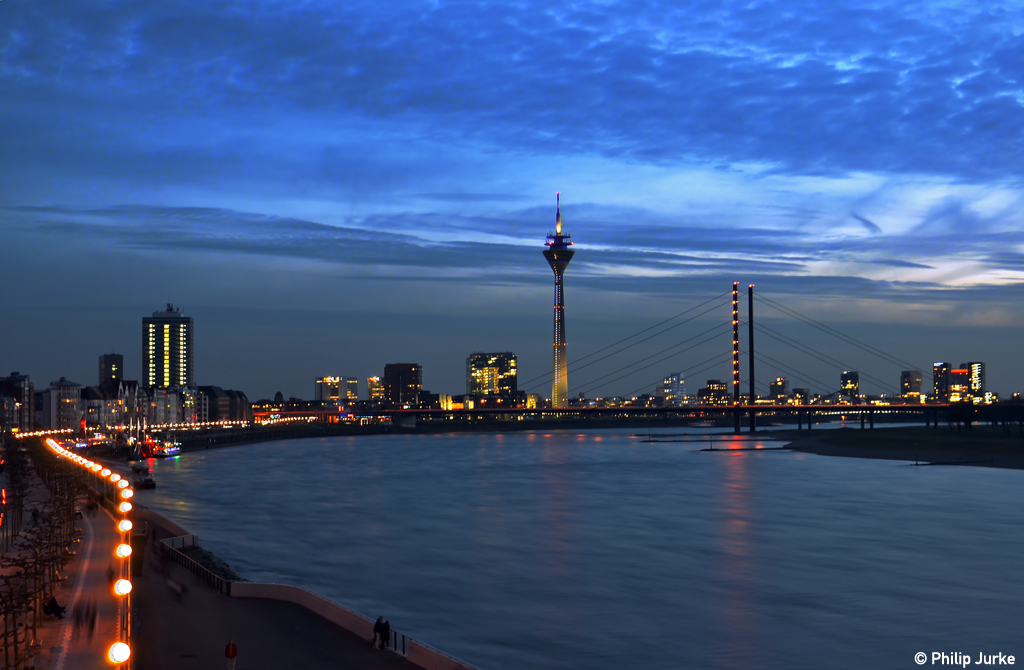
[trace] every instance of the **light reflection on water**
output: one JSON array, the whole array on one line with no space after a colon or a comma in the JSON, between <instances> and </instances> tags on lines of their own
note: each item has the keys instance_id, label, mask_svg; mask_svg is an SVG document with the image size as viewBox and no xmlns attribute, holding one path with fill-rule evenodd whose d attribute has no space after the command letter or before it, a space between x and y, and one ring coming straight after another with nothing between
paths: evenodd
<instances>
[{"instance_id":1,"label":"light reflection on water","mask_svg":"<svg viewBox=\"0 0 1024 670\"><path fill-rule=\"evenodd\" d=\"M397 629L488 670L523 668L811 668L912 667L915 651L1000 651L1024 657L1018 627L1024 613L1024 581L1018 578L1024 545L1019 505L1023 472L978 468L915 467L895 462L830 458L780 451L701 452L707 441L648 443L623 431L379 436L277 442L191 454L152 466L158 489L137 492L140 503L164 511L201 537L201 542L250 579L298 583L374 617L384 613ZM718 440L714 448L774 444Z\"/></svg>"}]
</instances>

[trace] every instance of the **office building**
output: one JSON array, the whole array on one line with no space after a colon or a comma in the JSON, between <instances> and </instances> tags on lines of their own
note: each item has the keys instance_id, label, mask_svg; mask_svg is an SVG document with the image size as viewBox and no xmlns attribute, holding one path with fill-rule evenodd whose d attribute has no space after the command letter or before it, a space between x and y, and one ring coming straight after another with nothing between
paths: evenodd
<instances>
[{"instance_id":1,"label":"office building","mask_svg":"<svg viewBox=\"0 0 1024 670\"><path fill-rule=\"evenodd\" d=\"M556 193L556 226L555 233L547 236L547 248L543 253L555 275L553 361L552 408L564 408L568 406L568 396L565 317L563 275L575 252L571 249L572 243L569 233L563 234L560 213L560 193Z\"/></svg>"},{"instance_id":2,"label":"office building","mask_svg":"<svg viewBox=\"0 0 1024 670\"><path fill-rule=\"evenodd\" d=\"M913 398L920 397L922 390L923 373L920 371L901 371L900 386L901 396L905 398Z\"/></svg>"},{"instance_id":3,"label":"office building","mask_svg":"<svg viewBox=\"0 0 1024 670\"><path fill-rule=\"evenodd\" d=\"M933 398L939 402L949 402L950 392L950 364L946 362L937 362L933 364Z\"/></svg>"},{"instance_id":4,"label":"office building","mask_svg":"<svg viewBox=\"0 0 1024 670\"><path fill-rule=\"evenodd\" d=\"M396 364L386 364L383 383L384 387L385 400L395 406L410 405L416 405L419 399L419 395L423 388L422 365L410 363L400 363Z\"/></svg>"},{"instance_id":5,"label":"office building","mask_svg":"<svg viewBox=\"0 0 1024 670\"><path fill-rule=\"evenodd\" d=\"M970 401L970 371L966 364L962 364L957 368L949 368L949 387L948 402L953 403L966 401Z\"/></svg>"},{"instance_id":6,"label":"office building","mask_svg":"<svg viewBox=\"0 0 1024 670\"><path fill-rule=\"evenodd\" d=\"M732 403L727 384L718 380L707 380L707 387L698 390L698 403L703 404L728 405Z\"/></svg>"},{"instance_id":7,"label":"office building","mask_svg":"<svg viewBox=\"0 0 1024 670\"><path fill-rule=\"evenodd\" d=\"M193 364L193 319L182 315L180 310L168 303L165 312L153 312L152 316L143 318L142 347L142 382L145 387L150 388L194 387Z\"/></svg>"},{"instance_id":8,"label":"office building","mask_svg":"<svg viewBox=\"0 0 1024 670\"><path fill-rule=\"evenodd\" d=\"M99 367L98 384L102 384L108 380L115 382L115 383L123 379L123 355L119 354L104 354L99 356Z\"/></svg>"},{"instance_id":9,"label":"office building","mask_svg":"<svg viewBox=\"0 0 1024 670\"><path fill-rule=\"evenodd\" d=\"M483 353L472 353L467 359L466 366L466 395L503 395L510 396L518 392L517 381L517 356L511 352Z\"/></svg>"},{"instance_id":10,"label":"office building","mask_svg":"<svg viewBox=\"0 0 1024 670\"><path fill-rule=\"evenodd\" d=\"M346 400L353 401L359 401L359 390L358 377L345 376L347 377L342 377L342 388L343 396Z\"/></svg>"},{"instance_id":11,"label":"office building","mask_svg":"<svg viewBox=\"0 0 1024 670\"><path fill-rule=\"evenodd\" d=\"M770 397L774 400L784 400L788 398L788 381L783 377L778 377L770 383Z\"/></svg>"},{"instance_id":12,"label":"office building","mask_svg":"<svg viewBox=\"0 0 1024 670\"><path fill-rule=\"evenodd\" d=\"M984 398L986 393L985 376L985 364L982 362L970 362L966 364L968 370L969 380L969 389L971 397L977 401Z\"/></svg>"},{"instance_id":13,"label":"office building","mask_svg":"<svg viewBox=\"0 0 1024 670\"><path fill-rule=\"evenodd\" d=\"M660 384L658 384L655 390L655 397L661 398L663 406L678 406L684 403L685 399L685 382L683 372L675 372L665 376Z\"/></svg>"},{"instance_id":14,"label":"office building","mask_svg":"<svg viewBox=\"0 0 1024 670\"><path fill-rule=\"evenodd\" d=\"M367 377L368 400L372 402L381 402L385 400L385 392L383 383L381 377L377 376Z\"/></svg>"},{"instance_id":15,"label":"office building","mask_svg":"<svg viewBox=\"0 0 1024 670\"><path fill-rule=\"evenodd\" d=\"M846 396L851 402L856 403L859 401L859 373L856 371L844 371L841 375L841 380L840 389L841 395Z\"/></svg>"},{"instance_id":16,"label":"office building","mask_svg":"<svg viewBox=\"0 0 1024 670\"><path fill-rule=\"evenodd\" d=\"M315 387L314 400L338 405L342 400L342 378L337 376L325 376L315 379Z\"/></svg>"}]
</instances>

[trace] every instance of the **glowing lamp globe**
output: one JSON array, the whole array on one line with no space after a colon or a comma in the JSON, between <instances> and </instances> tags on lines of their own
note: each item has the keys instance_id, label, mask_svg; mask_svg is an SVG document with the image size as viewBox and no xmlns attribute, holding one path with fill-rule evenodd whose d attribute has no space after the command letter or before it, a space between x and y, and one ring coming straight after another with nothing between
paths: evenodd
<instances>
[{"instance_id":1,"label":"glowing lamp globe","mask_svg":"<svg viewBox=\"0 0 1024 670\"><path fill-rule=\"evenodd\" d=\"M111 470L107 469L108 468L103 468L101 472L102 477L106 477L111 474Z\"/></svg>"},{"instance_id":2,"label":"glowing lamp globe","mask_svg":"<svg viewBox=\"0 0 1024 670\"><path fill-rule=\"evenodd\" d=\"M110 478L111 482L115 482L115 483L121 480L121 476L115 473L111 474L109 478Z\"/></svg>"},{"instance_id":3,"label":"glowing lamp globe","mask_svg":"<svg viewBox=\"0 0 1024 670\"><path fill-rule=\"evenodd\" d=\"M132 522L126 519L119 522L118 527L119 531L123 532L127 532L131 530L133 526Z\"/></svg>"},{"instance_id":4,"label":"glowing lamp globe","mask_svg":"<svg viewBox=\"0 0 1024 670\"><path fill-rule=\"evenodd\" d=\"M129 488L128 488L121 490L121 497L127 499L127 498L131 498L134 494L133 490Z\"/></svg>"},{"instance_id":5,"label":"glowing lamp globe","mask_svg":"<svg viewBox=\"0 0 1024 670\"><path fill-rule=\"evenodd\" d=\"M118 487L123 489L128 487L130 485L128 481L123 479L117 482L118 486Z\"/></svg>"},{"instance_id":6,"label":"glowing lamp globe","mask_svg":"<svg viewBox=\"0 0 1024 670\"><path fill-rule=\"evenodd\" d=\"M126 558L130 556L132 552L131 546L127 544L119 544L117 548L115 554L120 558Z\"/></svg>"},{"instance_id":7,"label":"glowing lamp globe","mask_svg":"<svg viewBox=\"0 0 1024 670\"><path fill-rule=\"evenodd\" d=\"M119 511L123 513L127 513L131 511L133 507L130 502L122 502L119 506Z\"/></svg>"},{"instance_id":8,"label":"glowing lamp globe","mask_svg":"<svg viewBox=\"0 0 1024 670\"><path fill-rule=\"evenodd\" d=\"M123 663L128 660L131 654L130 648L126 643L120 642L115 642L110 648L108 652L108 658L114 663Z\"/></svg>"},{"instance_id":9,"label":"glowing lamp globe","mask_svg":"<svg viewBox=\"0 0 1024 670\"><path fill-rule=\"evenodd\" d=\"M129 580L125 579L120 579L115 582L114 587L114 591L117 595L122 596L126 595L131 592L132 588L132 584Z\"/></svg>"}]
</instances>

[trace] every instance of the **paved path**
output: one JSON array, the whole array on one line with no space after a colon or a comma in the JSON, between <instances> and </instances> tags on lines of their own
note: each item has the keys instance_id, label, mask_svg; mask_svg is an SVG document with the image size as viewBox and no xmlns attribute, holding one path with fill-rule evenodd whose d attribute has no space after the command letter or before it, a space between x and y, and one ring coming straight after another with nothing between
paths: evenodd
<instances>
[{"instance_id":1,"label":"paved path","mask_svg":"<svg viewBox=\"0 0 1024 670\"><path fill-rule=\"evenodd\" d=\"M419 668L393 652L370 649L369 642L293 603L268 599L228 597L201 582L183 568L168 559L165 564L172 578L188 587L180 605L161 574L151 545L146 548L143 575L134 577L136 613L136 668L148 670L176 670L226 667L224 649L229 639L233 639L238 647L237 670L342 669L414 669Z\"/></svg>"}]
</instances>

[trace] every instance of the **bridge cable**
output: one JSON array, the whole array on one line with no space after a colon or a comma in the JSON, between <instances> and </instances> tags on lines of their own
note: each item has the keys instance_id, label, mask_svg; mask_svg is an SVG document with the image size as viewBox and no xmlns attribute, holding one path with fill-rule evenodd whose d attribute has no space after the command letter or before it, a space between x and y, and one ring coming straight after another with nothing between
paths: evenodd
<instances>
[{"instance_id":1,"label":"bridge cable","mask_svg":"<svg viewBox=\"0 0 1024 670\"><path fill-rule=\"evenodd\" d=\"M601 360L617 354L650 339L691 321L712 311L720 306L720 304L692 317L621 349L585 365L578 365L583 361L616 346L687 314L724 297L731 294L730 290L682 312L609 345L583 356L567 367L567 372L575 372ZM520 383L524 389L535 388L530 385L542 379L550 379L553 373L550 371Z\"/></svg>"}]
</instances>

